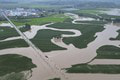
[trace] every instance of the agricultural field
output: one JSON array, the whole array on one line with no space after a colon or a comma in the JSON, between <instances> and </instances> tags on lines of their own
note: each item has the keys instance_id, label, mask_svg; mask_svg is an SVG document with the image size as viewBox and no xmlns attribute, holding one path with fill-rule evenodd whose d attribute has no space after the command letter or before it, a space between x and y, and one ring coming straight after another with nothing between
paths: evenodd
<instances>
[{"instance_id":1,"label":"agricultural field","mask_svg":"<svg viewBox=\"0 0 120 80\"><path fill-rule=\"evenodd\" d=\"M97 65L99 64L95 65L92 65L88 63L84 64L73 65L71 68L66 69L68 73L97 73L112 74L120 74L120 69L119 71L120 67L119 69L120 65ZM108 45L100 47L97 51L97 56L91 61L94 61L94 59L102 59L100 60L105 59L120 59L120 55L119 57L120 53L120 48L113 46Z\"/></svg>"},{"instance_id":2,"label":"agricultural field","mask_svg":"<svg viewBox=\"0 0 120 80\"><path fill-rule=\"evenodd\" d=\"M7 38L12 37L19 36L19 35L13 28L9 28L3 27L1 29L0 27L0 32L1 36L0 34L0 40L3 40Z\"/></svg>"},{"instance_id":3,"label":"agricultural field","mask_svg":"<svg viewBox=\"0 0 120 80\"><path fill-rule=\"evenodd\" d=\"M32 60L31 59L24 56L15 54L14 53L12 54L1 55L0 58L0 71L1 69L0 74L0 78L2 80L9 80L7 79L12 80L25 80L25 76L27 76L22 72L25 71L30 71L31 69L36 67L36 65L32 63ZM5 74L9 74L7 76L3 77L1 77L2 76L7 75ZM8 67L9 65L9 69Z\"/></svg>"},{"instance_id":4,"label":"agricultural field","mask_svg":"<svg viewBox=\"0 0 120 80\"><path fill-rule=\"evenodd\" d=\"M25 19L21 20L23 19L19 20L13 20L13 23L18 26L25 25L26 23L32 25L42 25L47 23L51 23L62 22L66 19L69 17L67 17L62 14L55 14L57 15L53 15L46 17L40 18L36 18L24 20Z\"/></svg>"},{"instance_id":5,"label":"agricultural field","mask_svg":"<svg viewBox=\"0 0 120 80\"><path fill-rule=\"evenodd\" d=\"M110 37L106 36L110 30L114 33L118 32L120 34L120 30L115 27L114 24L110 24L111 22L111 18L119 19L119 17L115 16L111 16L106 14L102 14L98 11L102 9L91 9L89 10L80 10L72 13L75 13L81 17L76 19L69 18L71 17L63 14L58 14L52 15L45 17L40 18L20 19L12 19L12 22L17 26L22 26L26 24L30 24L33 28L30 30L26 29L23 27L18 28L23 32L29 32L26 36L30 37L30 35L29 34L34 33L32 34L36 33L30 40L36 47L40 49L41 53L45 54L48 59L49 57L61 66L62 66L62 70L65 70L68 75L73 73L96 74L120 74L120 65L116 64L106 64L108 65L102 64L96 64L92 65L91 62L97 59L101 59L99 60L106 59L120 59L120 49L118 45L118 43L116 46L106 42L119 41L119 35L118 34L116 38L111 38L111 36L113 37L116 35L111 35ZM5 80L10 77L15 77L15 79L13 80L27 80L23 78L26 75L21 72L24 71L29 71L33 68L35 68L39 66L41 66L41 64L37 64L37 65L33 64L31 59L28 58L23 56L13 54L11 55L0 56L0 63L3 67L3 71L1 71L0 76L4 76L6 74L10 73L12 74L8 75L4 78L5 77L0 77L0 79ZM17 48L19 51L23 48L23 52L28 49L30 48L31 49L29 45L22 39L17 37L20 37L18 33L12 28L8 28L0 27L0 50L4 52L9 49L11 51ZM82 21L78 20L82 17L86 18L87 17L93 18L96 20L86 21ZM68 61L71 59L75 60L73 59L81 61L80 63L76 61L74 65L73 65L72 61ZM8 72L4 71L8 65L10 65L10 72ZM55 42L53 38L58 38L62 39L61 40L60 42ZM88 58L88 60L84 61L80 60L81 56L84 56L84 58ZM47 80L62 80L59 78L51 78ZM54 23L49 25L45 26L45 24L49 24L47 23ZM69 55L68 59L64 58L66 57L64 56ZM68 65L66 66L69 68L64 68L65 66L63 65ZM110 45L103 45L103 43L108 44ZM20 64L16 64L17 60ZM8 63L10 64L1 64L4 62L4 63ZM16 66L13 67L13 62ZM7 42L3 40L8 39ZM38 7L37 4L36 6L32 6L34 7ZM76 20L74 24L73 20ZM13 39L9 40L9 38L13 38ZM33 51L29 53L33 54ZM92 59L89 59L92 55ZM15 72L17 74L15 74L11 72ZM92 53L97 53L95 57L95 54ZM34 61L38 61L36 60L33 58ZM38 28L40 30L35 30ZM16 37L16 39L15 39L12 37ZM71 56L71 53L75 53L73 54ZM39 57L37 55L36 59ZM90 50L91 51L86 51L86 50ZM115 28L117 29L113 29L113 27ZM40 57L39 62L41 58L42 57ZM60 63L62 62L64 63L62 64ZM78 55L79 53L79 56L75 56ZM64 59L66 60L63 62ZM16 60L15 62L12 61ZM52 40L52 38L53 39L53 43ZM95 41L99 40L98 41L98 42ZM72 66L70 67L68 67L68 66ZM38 67L37 70L39 70ZM5 69L4 66L4 65L5 65ZM13 70L12 67L14 68ZM35 74L34 70L33 71Z\"/></svg>"},{"instance_id":6,"label":"agricultural field","mask_svg":"<svg viewBox=\"0 0 120 80\"><path fill-rule=\"evenodd\" d=\"M0 34L0 40L2 40L12 37L16 37L20 36L15 30L14 28L6 27L2 27L0 28L0 32L1 36ZM28 29L24 27L21 27L19 28L20 30L21 31L23 32L28 31Z\"/></svg>"},{"instance_id":7,"label":"agricultural field","mask_svg":"<svg viewBox=\"0 0 120 80\"><path fill-rule=\"evenodd\" d=\"M71 67L73 68L66 69L68 73L97 73L110 74L120 74L120 70L118 69L120 69L120 65L91 65L85 64L81 64L79 65L75 65Z\"/></svg>"},{"instance_id":8,"label":"agricultural field","mask_svg":"<svg viewBox=\"0 0 120 80\"><path fill-rule=\"evenodd\" d=\"M0 50L12 48L25 47L29 47L29 45L22 39L18 39L16 40L12 40L8 41L0 42Z\"/></svg>"},{"instance_id":9,"label":"agricultural field","mask_svg":"<svg viewBox=\"0 0 120 80\"><path fill-rule=\"evenodd\" d=\"M80 23L91 24L96 25L94 24L98 25L102 25L108 23L105 21L77 21L75 22Z\"/></svg>"},{"instance_id":10,"label":"agricultural field","mask_svg":"<svg viewBox=\"0 0 120 80\"><path fill-rule=\"evenodd\" d=\"M21 19L12 19L12 22L17 26L22 26L26 24L35 25L41 25L49 23L53 23L62 22L66 20L68 18L70 17L68 17L63 14L56 14L54 15L50 15L45 17L39 18L35 18L23 19L25 18ZM0 21L0 23L7 23L7 21Z\"/></svg>"},{"instance_id":11,"label":"agricultural field","mask_svg":"<svg viewBox=\"0 0 120 80\"><path fill-rule=\"evenodd\" d=\"M104 24L105 23L95 24L91 24L93 23L89 24L74 24L70 23L66 22L68 23L64 22L66 23L58 23L48 26L49 27L57 28L62 29L76 29L81 31L82 35L74 38L64 38L63 41L67 44L71 44L72 43L75 47L79 48L83 48L87 47L87 44L93 41L93 39L94 41L96 37L94 37L94 36L96 32L100 32L105 29L103 28Z\"/></svg>"},{"instance_id":12,"label":"agricultural field","mask_svg":"<svg viewBox=\"0 0 120 80\"><path fill-rule=\"evenodd\" d=\"M97 54L96 58L99 59L120 59L120 48L118 47L113 46L111 45L112 46L108 45L107 46L103 46L101 47L97 50Z\"/></svg>"},{"instance_id":13,"label":"agricultural field","mask_svg":"<svg viewBox=\"0 0 120 80\"><path fill-rule=\"evenodd\" d=\"M31 40L38 48L44 52L47 52L55 50L66 50L66 48L63 48L56 45L51 42L51 40L53 37L60 36L62 34L75 34L71 32L63 32L59 31L45 30L40 30L36 36Z\"/></svg>"},{"instance_id":14,"label":"agricultural field","mask_svg":"<svg viewBox=\"0 0 120 80\"><path fill-rule=\"evenodd\" d=\"M104 9L84 9L82 10L75 11L78 13L89 14L100 14L101 12L100 11Z\"/></svg>"}]
</instances>

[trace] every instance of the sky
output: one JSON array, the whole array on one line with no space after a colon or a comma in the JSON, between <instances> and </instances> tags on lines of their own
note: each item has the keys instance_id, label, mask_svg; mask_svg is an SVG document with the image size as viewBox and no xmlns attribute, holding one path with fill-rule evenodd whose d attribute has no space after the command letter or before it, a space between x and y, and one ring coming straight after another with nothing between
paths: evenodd
<instances>
[{"instance_id":1,"label":"sky","mask_svg":"<svg viewBox=\"0 0 120 80\"><path fill-rule=\"evenodd\" d=\"M1 1L6 1L11 2L15 1L19 2L28 1L26 2L33 1L57 1L55 0L0 0ZM120 0L78 0L81 1L98 1L111 2L120 2ZM64 1L65 0L62 0L60 1ZM72 1L77 1L75 0L74 0ZM70 1L68 0L67 0L66 1ZM57 0L59 1L61 0Z\"/></svg>"}]
</instances>

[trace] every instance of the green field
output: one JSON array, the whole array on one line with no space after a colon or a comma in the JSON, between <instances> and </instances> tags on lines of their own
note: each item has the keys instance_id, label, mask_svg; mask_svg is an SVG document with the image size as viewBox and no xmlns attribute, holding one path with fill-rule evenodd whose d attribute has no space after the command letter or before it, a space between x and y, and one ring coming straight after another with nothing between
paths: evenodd
<instances>
[{"instance_id":1,"label":"green field","mask_svg":"<svg viewBox=\"0 0 120 80\"><path fill-rule=\"evenodd\" d=\"M1 27L0 30L0 40L4 40L4 39L12 37L19 36L19 34L14 30L16 29L11 28Z\"/></svg>"},{"instance_id":2,"label":"green field","mask_svg":"<svg viewBox=\"0 0 120 80\"><path fill-rule=\"evenodd\" d=\"M109 15L105 14L98 14L101 16L105 19L109 19L113 18L120 19L120 16Z\"/></svg>"},{"instance_id":3,"label":"green field","mask_svg":"<svg viewBox=\"0 0 120 80\"><path fill-rule=\"evenodd\" d=\"M54 50L66 50L66 49L58 46L52 43L51 40L52 38L58 36L62 34L75 34L71 32L63 32L59 31L47 30L41 30L39 31L38 31L37 35L31 40L36 46L44 52L48 52Z\"/></svg>"},{"instance_id":4,"label":"green field","mask_svg":"<svg viewBox=\"0 0 120 80\"><path fill-rule=\"evenodd\" d=\"M82 64L78 64L80 65L75 65L70 68L66 69L67 71L67 73L98 73L111 74L120 74L120 65L94 65Z\"/></svg>"},{"instance_id":5,"label":"green field","mask_svg":"<svg viewBox=\"0 0 120 80\"><path fill-rule=\"evenodd\" d=\"M75 47L79 48L83 48L87 47L87 44L91 42L97 38L94 36L96 32L100 32L105 29L103 27L106 22L100 21L88 22L86 22L90 24L73 24L71 23L72 19L69 18L62 14L60 14L56 15L58 14L51 16L47 17L39 18L30 19L25 22L24 22L21 20L14 21L15 24L18 25L22 25L26 23L33 25L33 24L36 25L40 25L48 22L52 22L56 23L47 27L52 27L62 29L76 29L80 31L81 31L82 35L74 38L64 38L63 40L66 44L70 44L72 43ZM58 31L42 30L43 31L39 31L39 32L35 38L33 39L32 40L35 45L43 51L47 51L56 50L64 50L64 48L59 47L50 42L50 38L51 40L53 36L57 35L64 34L64 32L60 32L60 34ZM24 46L27 47L25 46L27 45L23 44L14 45L18 43L18 42L14 40L12 41L8 41L1 43L0 44L4 44L8 45L6 43L10 44L11 42L15 42L13 46L10 47L20 47ZM14 36L16 36L16 33L15 35L12 31L12 34L11 32L9 37L9 35L1 35L4 36L6 38ZM45 49L46 45L48 45L47 48L46 47ZM2 48L0 49L2 49L6 48L4 47ZM73 34L71 33L66 33L69 34ZM9 33L5 33L3 34L7 34ZM23 41L20 42L23 43ZM44 35L46 36L41 36ZM9 47L5 47L8 48L9 48ZM21 22L18 22L19 21Z\"/></svg>"},{"instance_id":6,"label":"green field","mask_svg":"<svg viewBox=\"0 0 120 80\"><path fill-rule=\"evenodd\" d=\"M13 23L17 26L21 26L26 24L35 25L42 25L48 23L52 23L63 22L67 19L70 17L68 17L63 14L53 14L55 15L50 15L45 17L37 18L33 18L23 19L25 18L21 19L15 19L13 18L11 19ZM4 23L8 21L0 21L0 23Z\"/></svg>"},{"instance_id":7,"label":"green field","mask_svg":"<svg viewBox=\"0 0 120 80\"><path fill-rule=\"evenodd\" d=\"M101 14L101 12L99 12L103 9L86 9L84 10L79 10L72 13L74 13L80 15L78 16L89 17L97 19L100 18L95 14Z\"/></svg>"},{"instance_id":8,"label":"green field","mask_svg":"<svg viewBox=\"0 0 120 80\"><path fill-rule=\"evenodd\" d=\"M43 4L29 3L0 3L0 8L5 8L10 9L18 7L29 8L36 8L48 10L57 9L55 10L60 9L67 6L68 5L55 5Z\"/></svg>"},{"instance_id":9,"label":"green field","mask_svg":"<svg viewBox=\"0 0 120 80\"><path fill-rule=\"evenodd\" d=\"M45 30L41 30L39 31L38 31L37 35L32 39L31 40L36 46L44 52L46 52L56 50L65 50L67 49L58 46L52 43L51 40L52 38L58 36L62 34L75 34L71 32L63 32L59 31ZM16 39L18 40L14 40L8 41L0 42L0 49L16 48L23 47L29 47L25 41L21 39Z\"/></svg>"},{"instance_id":10,"label":"green field","mask_svg":"<svg viewBox=\"0 0 120 80\"><path fill-rule=\"evenodd\" d=\"M37 18L33 18L26 20L22 19L16 20L12 20L13 23L18 26L25 25L26 23L32 25L42 25L47 23L51 23L62 22L68 18L70 17L68 17L63 14L55 14L57 15L46 16L48 17ZM24 22L23 23L23 21L24 21Z\"/></svg>"},{"instance_id":11,"label":"green field","mask_svg":"<svg viewBox=\"0 0 120 80\"><path fill-rule=\"evenodd\" d=\"M3 40L11 37L15 37L20 36L16 31L14 28L9 28L11 27L7 28L9 27L0 27L0 40ZM20 30L20 31L24 32L29 30L28 29L23 27L19 28Z\"/></svg>"},{"instance_id":12,"label":"green field","mask_svg":"<svg viewBox=\"0 0 120 80\"><path fill-rule=\"evenodd\" d=\"M92 24L97 24L98 25L99 24L100 25L108 23L105 21L77 21L75 22L79 23Z\"/></svg>"},{"instance_id":13,"label":"green field","mask_svg":"<svg viewBox=\"0 0 120 80\"><path fill-rule=\"evenodd\" d=\"M90 14L100 14L101 12L99 11L103 9L85 9L84 10L80 10L76 11L78 13L82 13L87 14L85 13Z\"/></svg>"},{"instance_id":14,"label":"green field","mask_svg":"<svg viewBox=\"0 0 120 80\"><path fill-rule=\"evenodd\" d=\"M0 77L0 80L26 80L25 76L27 76L23 73L22 72L18 73L13 73L6 75L2 77Z\"/></svg>"},{"instance_id":15,"label":"green field","mask_svg":"<svg viewBox=\"0 0 120 80\"><path fill-rule=\"evenodd\" d=\"M120 59L120 48L118 47L116 47L111 45L108 45L100 47L97 51L97 55L96 59Z\"/></svg>"},{"instance_id":16,"label":"green field","mask_svg":"<svg viewBox=\"0 0 120 80\"><path fill-rule=\"evenodd\" d=\"M67 71L67 73L97 73L112 74L120 74L120 70L118 69L120 69L120 65L89 65L87 62L86 64L82 64L74 65L70 68L66 69ZM97 51L97 56L93 59L120 59L120 48L110 45L108 45L100 47Z\"/></svg>"},{"instance_id":17,"label":"green field","mask_svg":"<svg viewBox=\"0 0 120 80\"><path fill-rule=\"evenodd\" d=\"M0 77L3 76L4 76L13 72L18 73L19 73L23 71L27 71L31 70L31 69L36 67L36 65L32 63L32 60L28 58L21 55L13 54L7 54L5 55L1 55L0 58ZM14 77L15 77L17 76L14 76L13 79L14 80L16 79ZM10 75L9 78L11 77ZM9 80L8 78L7 80Z\"/></svg>"},{"instance_id":18,"label":"green field","mask_svg":"<svg viewBox=\"0 0 120 80\"><path fill-rule=\"evenodd\" d=\"M68 38L64 38L63 41L67 44L71 44L72 43L75 47L79 48L83 48L87 47L87 44L91 42L97 38L95 37L94 36L96 32L100 32L104 30L103 25L104 27L104 23L99 25L100 24L73 24L69 22L65 22L63 23L56 23L52 25L51 25L47 27L51 27L61 29L76 29L80 31L81 31L82 35L77 37L71 38L73 37Z\"/></svg>"},{"instance_id":19,"label":"green field","mask_svg":"<svg viewBox=\"0 0 120 80\"><path fill-rule=\"evenodd\" d=\"M18 40L14 40L8 41L0 42L0 50L5 49L14 48L25 47L29 47L29 45L27 45L27 43L22 39L16 39Z\"/></svg>"}]
</instances>

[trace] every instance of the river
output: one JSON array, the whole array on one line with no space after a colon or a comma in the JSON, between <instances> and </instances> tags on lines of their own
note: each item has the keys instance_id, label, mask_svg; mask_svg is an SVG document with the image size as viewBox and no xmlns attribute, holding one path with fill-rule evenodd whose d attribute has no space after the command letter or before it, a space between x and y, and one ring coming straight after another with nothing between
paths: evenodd
<instances>
[{"instance_id":1,"label":"river","mask_svg":"<svg viewBox=\"0 0 120 80\"><path fill-rule=\"evenodd\" d=\"M79 64L88 62L92 60L97 55L96 50L100 47L104 45L113 45L119 47L120 47L119 45L120 41L113 41L109 40L112 36L112 38L116 38L118 36L118 32L117 32L120 28L120 27L117 26L113 24L109 23L104 26L105 30L104 30L101 32L96 33L96 34L94 35L98 37L92 42L88 44L87 48L81 49L79 49L75 47L71 44L70 45L66 45L65 43L61 41L62 42L56 42L52 39L51 38L51 42L61 47L67 48L67 50L61 50L49 52L46 52L47 56L53 61L58 64L61 68L67 68L71 67L71 65ZM28 48L15 48L0 50L1 55L10 53L13 54L13 53L20 54L24 56L26 56L32 59L33 63L37 65L37 68L32 69L32 77L28 80L36 80L40 79L43 80L47 80L49 78L54 78L56 76L52 71L40 58L40 57L34 54L36 52L30 47ZM120 79L119 75L111 75L105 74L107 75L101 74L65 74L68 76L68 80L114 80L112 79L118 80ZM54 23L49 23L51 24L48 24L40 26L33 25L32 28L31 32L28 31L23 33L30 39L34 38L38 31L44 29L46 29L58 31L65 31L72 32L75 34L69 35L67 35L63 34L62 37L76 37L82 35L80 31L79 30L71 29L62 29L50 28L46 26L49 25L53 24ZM89 64L106 64L104 63L111 64L111 60L95 60ZM71 14L74 16L70 17L74 19L73 23L76 24L78 24L74 22L78 21L83 20L82 18L78 17L79 16L75 14ZM14 38L9 38L2 41L7 41L22 38L20 37L12 37ZM120 61L117 61L116 64L120 64ZM89 20L95 20L93 19L88 19ZM84 20L88 20L86 19L84 19Z\"/></svg>"}]
</instances>

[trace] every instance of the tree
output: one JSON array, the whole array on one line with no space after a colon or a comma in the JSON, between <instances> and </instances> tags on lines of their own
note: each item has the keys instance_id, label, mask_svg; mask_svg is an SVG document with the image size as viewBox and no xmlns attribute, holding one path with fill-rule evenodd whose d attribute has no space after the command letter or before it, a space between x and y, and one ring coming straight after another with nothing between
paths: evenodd
<instances>
[{"instance_id":1,"label":"tree","mask_svg":"<svg viewBox=\"0 0 120 80\"><path fill-rule=\"evenodd\" d=\"M30 30L31 30L31 25L29 24L25 24L25 29Z\"/></svg>"}]
</instances>

